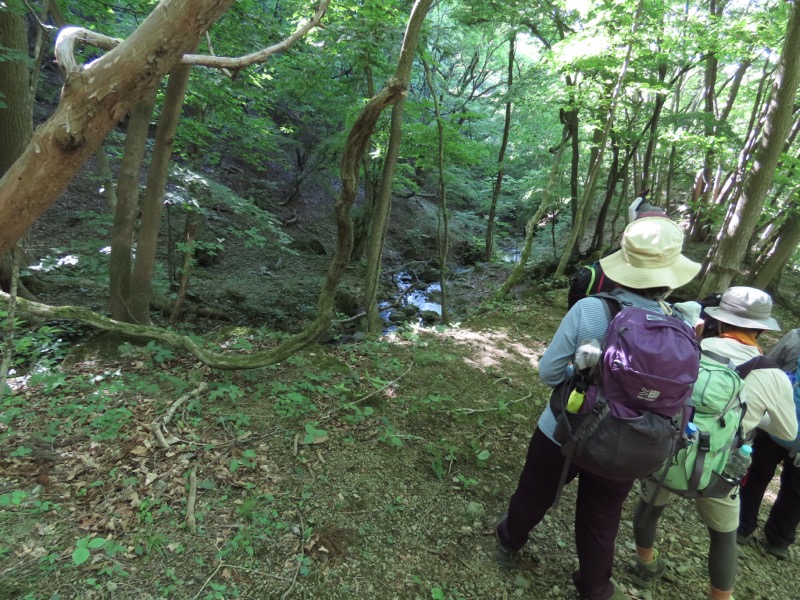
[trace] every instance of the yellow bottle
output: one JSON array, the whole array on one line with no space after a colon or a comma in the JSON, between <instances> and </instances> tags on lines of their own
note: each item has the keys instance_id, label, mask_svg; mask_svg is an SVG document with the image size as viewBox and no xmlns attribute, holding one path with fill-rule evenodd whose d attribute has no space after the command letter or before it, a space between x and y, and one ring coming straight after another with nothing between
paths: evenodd
<instances>
[{"instance_id":1,"label":"yellow bottle","mask_svg":"<svg viewBox=\"0 0 800 600\"><path fill-rule=\"evenodd\" d=\"M568 398L566 409L569 412L573 413L577 413L583 405L585 398L585 392L575 389L570 394Z\"/></svg>"}]
</instances>

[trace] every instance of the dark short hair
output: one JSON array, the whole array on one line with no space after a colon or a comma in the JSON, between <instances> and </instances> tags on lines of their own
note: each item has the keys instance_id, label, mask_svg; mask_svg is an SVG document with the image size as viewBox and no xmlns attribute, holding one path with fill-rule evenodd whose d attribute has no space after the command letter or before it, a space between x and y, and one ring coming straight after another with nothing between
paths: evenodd
<instances>
[{"instance_id":1,"label":"dark short hair","mask_svg":"<svg viewBox=\"0 0 800 600\"><path fill-rule=\"evenodd\" d=\"M633 288L626 286L619 286L638 295L653 300L660 300L666 297L672 290L672 288L663 286L640 289Z\"/></svg>"}]
</instances>

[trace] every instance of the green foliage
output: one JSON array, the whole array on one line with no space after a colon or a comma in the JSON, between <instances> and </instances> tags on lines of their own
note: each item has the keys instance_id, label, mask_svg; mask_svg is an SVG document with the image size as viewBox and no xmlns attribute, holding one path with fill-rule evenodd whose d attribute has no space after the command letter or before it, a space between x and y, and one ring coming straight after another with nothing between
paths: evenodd
<instances>
[{"instance_id":1,"label":"green foliage","mask_svg":"<svg viewBox=\"0 0 800 600\"><path fill-rule=\"evenodd\" d=\"M13 373L18 374L32 370L45 371L51 368L65 357L68 350L68 344L63 338L65 331L60 324L53 324L41 323L31 329L22 319L15 319L13 326L15 331L12 354L10 365ZM0 309L0 332L9 330L8 311Z\"/></svg>"}]
</instances>

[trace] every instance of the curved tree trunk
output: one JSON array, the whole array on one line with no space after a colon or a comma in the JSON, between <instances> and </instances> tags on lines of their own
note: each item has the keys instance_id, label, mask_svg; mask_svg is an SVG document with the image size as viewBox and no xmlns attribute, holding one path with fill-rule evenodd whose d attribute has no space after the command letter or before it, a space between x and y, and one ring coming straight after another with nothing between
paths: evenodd
<instances>
[{"instance_id":1,"label":"curved tree trunk","mask_svg":"<svg viewBox=\"0 0 800 600\"><path fill-rule=\"evenodd\" d=\"M367 332L377 334L381 330L377 304L377 289L380 273L385 234L391 207L391 197L394 174L402 133L402 118L406 96L405 92L393 106L389 141L387 149L380 189L376 198L374 218L368 241L366 257L367 263L365 278L365 303L367 315ZM406 90L408 86L419 33L433 0L416 0L412 9L405 33L399 60L394 79Z\"/></svg>"},{"instance_id":2,"label":"curved tree trunk","mask_svg":"<svg viewBox=\"0 0 800 600\"><path fill-rule=\"evenodd\" d=\"M362 158L364 199L360 213L353 219L354 239L354 245L351 260L357 261L364 255L374 212L375 185L369 146L367 147ZM367 65L365 69L367 88L367 96L371 98L375 96L375 90L374 79L371 67Z\"/></svg>"},{"instance_id":3,"label":"curved tree trunk","mask_svg":"<svg viewBox=\"0 0 800 600\"><path fill-rule=\"evenodd\" d=\"M495 182L493 189L489 212L485 241L485 249L484 260L490 263L493 253L494 229L497 206L501 190L505 170L504 163L511 125L512 107L512 103L510 99L506 102L504 126L501 144L498 157L498 169ZM516 37L514 34L509 43L508 68L507 86L508 91L510 95L513 82L513 75Z\"/></svg>"},{"instance_id":4,"label":"curved tree trunk","mask_svg":"<svg viewBox=\"0 0 800 600\"><path fill-rule=\"evenodd\" d=\"M795 98L800 80L800 3L794 2L791 6L791 16L788 22L784 44L774 79L762 135L754 155L752 168L746 177L741 195L728 211L725 222L718 235L715 246L712 250L710 263L700 291L701 297L710 293L727 288L735 276L741 269L743 260L765 202L787 136L791 128Z\"/></svg>"}]
</instances>

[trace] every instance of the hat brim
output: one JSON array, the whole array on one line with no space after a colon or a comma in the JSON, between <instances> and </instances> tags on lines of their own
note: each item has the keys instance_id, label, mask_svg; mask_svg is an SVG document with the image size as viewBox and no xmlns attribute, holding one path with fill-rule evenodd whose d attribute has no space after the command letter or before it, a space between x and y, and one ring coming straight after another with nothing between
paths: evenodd
<instances>
[{"instance_id":1,"label":"hat brim","mask_svg":"<svg viewBox=\"0 0 800 600\"><path fill-rule=\"evenodd\" d=\"M643 289L663 287L668 287L672 289L678 288L690 282L699 272L701 268L701 264L693 261L681 255L669 266L650 268L635 267L626 262L621 251L618 251L600 260L600 264L607 276L618 284L635 289Z\"/></svg>"},{"instance_id":2,"label":"hat brim","mask_svg":"<svg viewBox=\"0 0 800 600\"><path fill-rule=\"evenodd\" d=\"M732 325L752 329L765 329L775 331L780 331L780 326L774 318L770 317L763 319L750 319L735 315L730 313L724 309L719 307L707 307L705 310L706 314L717 320Z\"/></svg>"}]
</instances>

